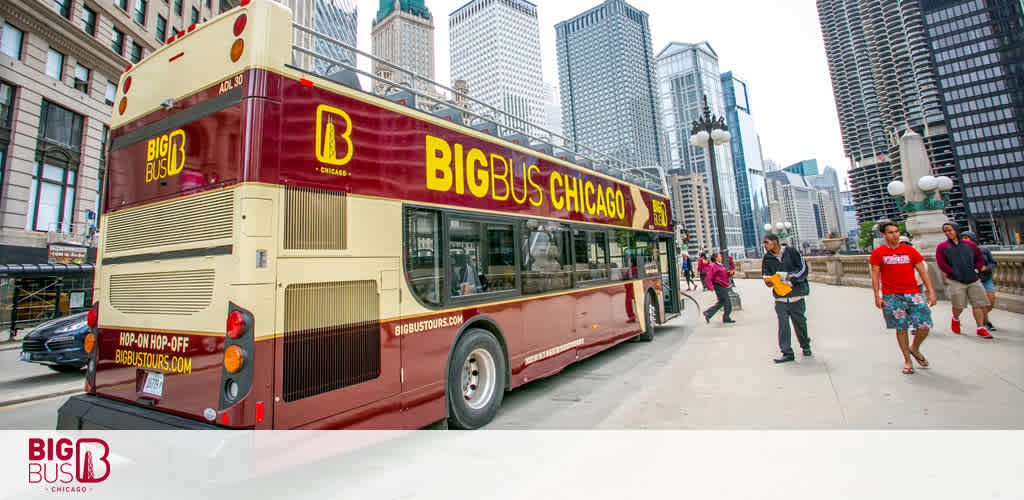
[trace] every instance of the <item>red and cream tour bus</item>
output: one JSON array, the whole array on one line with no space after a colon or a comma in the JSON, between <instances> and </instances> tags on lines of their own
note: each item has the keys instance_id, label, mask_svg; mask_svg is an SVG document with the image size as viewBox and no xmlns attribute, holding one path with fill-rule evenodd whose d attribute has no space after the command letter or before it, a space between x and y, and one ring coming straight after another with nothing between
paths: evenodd
<instances>
[{"instance_id":1,"label":"red and cream tour bus","mask_svg":"<svg viewBox=\"0 0 1024 500\"><path fill-rule=\"evenodd\" d=\"M58 410L58 429L243 428L253 429L416 428L444 419L454 428L478 428L492 420L507 390L556 373L570 364L632 337L651 339L653 326L679 312L671 213L661 177L533 144L528 133L497 135L499 128L469 109L437 110L444 103L410 84L382 97L358 90L357 68L324 54L349 60L356 49L312 50L313 44L338 41L292 22L290 10L267 0L252 0L179 35L121 76L113 116L93 308L85 394L72 397Z\"/></svg>"}]
</instances>

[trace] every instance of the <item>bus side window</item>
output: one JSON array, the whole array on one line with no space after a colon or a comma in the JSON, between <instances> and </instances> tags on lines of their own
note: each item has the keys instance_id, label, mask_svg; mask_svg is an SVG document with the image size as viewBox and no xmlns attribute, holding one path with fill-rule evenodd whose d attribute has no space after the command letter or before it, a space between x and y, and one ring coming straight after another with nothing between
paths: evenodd
<instances>
[{"instance_id":1,"label":"bus side window","mask_svg":"<svg viewBox=\"0 0 1024 500\"><path fill-rule=\"evenodd\" d=\"M440 293L446 282L443 271L440 248L439 214L432 211L417 209L406 209L405 218L405 236L404 247L406 276L410 289L423 303L431 305L440 305L441 301Z\"/></svg>"},{"instance_id":2,"label":"bus side window","mask_svg":"<svg viewBox=\"0 0 1024 500\"><path fill-rule=\"evenodd\" d=\"M569 257L570 233L565 227L555 223L532 220L527 221L523 244L522 285L525 294L570 289L572 280L572 263Z\"/></svg>"}]
</instances>

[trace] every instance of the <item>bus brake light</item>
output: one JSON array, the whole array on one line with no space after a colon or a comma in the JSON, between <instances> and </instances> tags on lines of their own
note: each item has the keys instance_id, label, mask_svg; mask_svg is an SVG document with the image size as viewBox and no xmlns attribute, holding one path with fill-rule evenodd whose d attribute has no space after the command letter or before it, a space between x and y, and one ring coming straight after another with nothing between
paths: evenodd
<instances>
[{"instance_id":1,"label":"bus brake light","mask_svg":"<svg viewBox=\"0 0 1024 500\"><path fill-rule=\"evenodd\" d=\"M98 309L95 305L87 311L87 326L90 328L95 328L98 323Z\"/></svg>"},{"instance_id":2,"label":"bus brake light","mask_svg":"<svg viewBox=\"0 0 1024 500\"><path fill-rule=\"evenodd\" d=\"M236 339L242 336L246 328L245 316L239 311L233 311L227 316L226 329L227 335Z\"/></svg>"},{"instance_id":3,"label":"bus brake light","mask_svg":"<svg viewBox=\"0 0 1024 500\"><path fill-rule=\"evenodd\" d=\"M131 87L132 83L132 77L128 76L125 80L123 84L123 94L127 94Z\"/></svg>"},{"instance_id":4,"label":"bus brake light","mask_svg":"<svg viewBox=\"0 0 1024 500\"><path fill-rule=\"evenodd\" d=\"M234 23L233 32L237 38L243 32L247 22L247 17L244 13L237 17Z\"/></svg>"}]
</instances>

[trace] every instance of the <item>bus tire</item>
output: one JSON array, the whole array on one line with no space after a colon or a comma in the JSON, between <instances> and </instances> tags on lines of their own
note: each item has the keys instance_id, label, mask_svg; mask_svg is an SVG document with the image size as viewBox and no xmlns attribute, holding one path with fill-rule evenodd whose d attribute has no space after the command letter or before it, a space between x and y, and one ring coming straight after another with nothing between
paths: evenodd
<instances>
[{"instance_id":1,"label":"bus tire","mask_svg":"<svg viewBox=\"0 0 1024 500\"><path fill-rule=\"evenodd\" d=\"M502 401L506 382L506 368L502 347L492 333L482 329L472 327L458 340L448 367L446 389L449 410L448 415L448 427L455 429L477 429L489 423L495 415Z\"/></svg>"},{"instance_id":2,"label":"bus tire","mask_svg":"<svg viewBox=\"0 0 1024 500\"><path fill-rule=\"evenodd\" d=\"M638 340L646 342L652 341L654 338L654 325L656 324L657 316L657 310L651 298L650 293L645 293L644 307L643 312L645 316L645 327L643 332L637 338Z\"/></svg>"}]
</instances>

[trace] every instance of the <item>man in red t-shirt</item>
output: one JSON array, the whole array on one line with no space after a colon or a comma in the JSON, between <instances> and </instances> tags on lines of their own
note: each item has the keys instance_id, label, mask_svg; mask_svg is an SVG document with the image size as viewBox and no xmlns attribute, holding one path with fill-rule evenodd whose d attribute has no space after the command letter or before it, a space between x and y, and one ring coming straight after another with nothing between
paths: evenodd
<instances>
[{"instance_id":1,"label":"man in red t-shirt","mask_svg":"<svg viewBox=\"0 0 1024 500\"><path fill-rule=\"evenodd\" d=\"M896 330L897 340L904 359L903 374L913 374L914 370L911 355L915 358L922 367L928 367L928 362L920 352L920 347L933 325L929 306L935 305L936 300L930 279L924 267L924 259L916 249L907 245L901 245L899 241L900 233L898 225L890 220L879 223L878 230L885 236L885 243L873 251L870 258L872 282L876 307L882 309L887 328ZM927 289L927 305L916 280L914 274L915 269ZM908 339L908 331L914 328L914 339L911 345Z\"/></svg>"}]
</instances>

